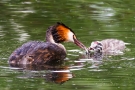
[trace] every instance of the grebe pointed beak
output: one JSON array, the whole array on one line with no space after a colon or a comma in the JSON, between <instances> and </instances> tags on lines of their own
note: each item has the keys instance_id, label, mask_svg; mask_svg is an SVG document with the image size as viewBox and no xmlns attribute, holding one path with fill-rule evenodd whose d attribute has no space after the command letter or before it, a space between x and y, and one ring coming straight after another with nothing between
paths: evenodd
<instances>
[{"instance_id":1,"label":"grebe pointed beak","mask_svg":"<svg viewBox=\"0 0 135 90\"><path fill-rule=\"evenodd\" d=\"M73 37L74 41L75 44L86 51L87 54L89 52L87 48L78 40L77 39L74 35Z\"/></svg>"}]
</instances>

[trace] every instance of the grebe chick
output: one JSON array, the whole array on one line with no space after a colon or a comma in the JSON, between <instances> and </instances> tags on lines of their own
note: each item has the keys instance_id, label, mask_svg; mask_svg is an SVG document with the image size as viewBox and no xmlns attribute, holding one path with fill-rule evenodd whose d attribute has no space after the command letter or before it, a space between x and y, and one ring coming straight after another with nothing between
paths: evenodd
<instances>
[{"instance_id":1,"label":"grebe chick","mask_svg":"<svg viewBox=\"0 0 135 90\"><path fill-rule=\"evenodd\" d=\"M126 47L126 43L124 41L116 39L105 39L101 41L96 41L92 42L89 48L89 50L92 50L96 52L96 51L101 52L108 54L114 54L115 53L124 51Z\"/></svg>"},{"instance_id":2,"label":"grebe chick","mask_svg":"<svg viewBox=\"0 0 135 90\"><path fill-rule=\"evenodd\" d=\"M65 42L72 42L74 43L81 48L86 50L87 52L87 49L76 37L75 33L68 27L62 23L58 22L56 22L58 23L54 25L49 27L47 31L46 32L46 42L36 41L31 41L24 44L20 47L18 48L10 55L9 60L9 64L13 66L13 65L26 64L50 64L57 63L63 61L63 60L66 56L66 51L65 47L60 43Z\"/></svg>"}]
</instances>

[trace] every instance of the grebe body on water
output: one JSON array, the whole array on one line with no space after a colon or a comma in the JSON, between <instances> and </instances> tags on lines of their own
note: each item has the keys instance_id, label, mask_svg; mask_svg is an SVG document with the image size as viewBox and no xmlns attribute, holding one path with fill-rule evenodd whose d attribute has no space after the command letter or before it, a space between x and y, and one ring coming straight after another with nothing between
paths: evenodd
<instances>
[{"instance_id":1,"label":"grebe body on water","mask_svg":"<svg viewBox=\"0 0 135 90\"><path fill-rule=\"evenodd\" d=\"M72 42L74 43L81 48L87 50L87 49L76 37L74 32L68 27L62 23L58 22L58 23L52 26L50 26L46 32L46 42L36 41L31 41L24 44L20 47L18 48L10 55L9 60L10 65L13 65L18 64L16 65L23 64L51 64L56 63L62 61L63 61L63 60L66 56L66 51L65 47L60 43L65 42Z\"/></svg>"}]
</instances>

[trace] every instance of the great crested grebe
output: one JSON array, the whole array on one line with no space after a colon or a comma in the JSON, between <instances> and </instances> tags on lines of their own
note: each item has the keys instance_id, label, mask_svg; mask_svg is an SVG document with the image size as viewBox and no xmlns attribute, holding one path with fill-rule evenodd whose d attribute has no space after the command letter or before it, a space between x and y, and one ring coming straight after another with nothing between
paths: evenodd
<instances>
[{"instance_id":1,"label":"great crested grebe","mask_svg":"<svg viewBox=\"0 0 135 90\"><path fill-rule=\"evenodd\" d=\"M9 60L9 64L11 65L18 64L16 65L23 64L51 64L56 63L60 61L64 61L63 60L66 56L66 51L65 47L60 43L65 42L72 42L74 43L81 48L86 50L87 52L87 49L76 37L74 32L68 27L62 23L58 22L56 22L58 23L52 26L50 26L46 32L46 42L36 41L31 41L24 44L20 47L18 48L10 55Z\"/></svg>"},{"instance_id":2,"label":"great crested grebe","mask_svg":"<svg viewBox=\"0 0 135 90\"><path fill-rule=\"evenodd\" d=\"M87 49L92 50L99 53L100 52L107 54L116 54L117 53L118 55L118 52L121 52L125 50L126 46L128 43L125 43L124 41L116 39L105 39L101 41L96 41L92 42L89 48Z\"/></svg>"}]
</instances>

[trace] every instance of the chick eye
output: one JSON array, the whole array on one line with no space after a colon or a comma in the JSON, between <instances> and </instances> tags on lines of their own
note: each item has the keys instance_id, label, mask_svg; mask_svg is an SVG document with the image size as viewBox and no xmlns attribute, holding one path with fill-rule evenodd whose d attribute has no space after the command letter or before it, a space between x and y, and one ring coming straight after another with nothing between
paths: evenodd
<instances>
[{"instance_id":1,"label":"chick eye","mask_svg":"<svg viewBox=\"0 0 135 90\"><path fill-rule=\"evenodd\" d=\"M100 46L102 46L102 44L100 43L97 44Z\"/></svg>"}]
</instances>

